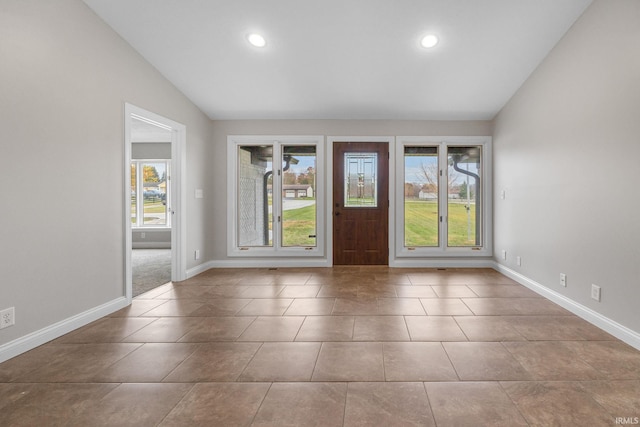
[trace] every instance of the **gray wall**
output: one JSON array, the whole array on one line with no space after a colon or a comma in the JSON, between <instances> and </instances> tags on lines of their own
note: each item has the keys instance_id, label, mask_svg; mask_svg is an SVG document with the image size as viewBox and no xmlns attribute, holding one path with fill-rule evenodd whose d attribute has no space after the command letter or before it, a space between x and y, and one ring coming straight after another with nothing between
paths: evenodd
<instances>
[{"instance_id":1,"label":"gray wall","mask_svg":"<svg viewBox=\"0 0 640 427\"><path fill-rule=\"evenodd\" d=\"M207 211L211 213L212 225L208 228L207 241L207 252L215 262L231 259L227 256L227 218L226 193L228 176L227 169L227 135L313 135L336 136L396 136L400 135L465 136L492 135L492 122L486 121L412 121L390 120L232 120L230 121L213 121L213 140L212 147L216 154L210 158L209 169L211 182L215 183L207 202Z\"/></svg>"},{"instance_id":2,"label":"gray wall","mask_svg":"<svg viewBox=\"0 0 640 427\"><path fill-rule=\"evenodd\" d=\"M640 332L640 270L638 242L640 238L640 193L638 189L640 148L640 2L636 0L596 0L587 10L496 118L494 136L494 214L496 259L509 268L635 331ZM602 303L590 299L591 283L602 287ZM560 272L567 274L568 285L565 289L558 284ZM502 261L499 255L504 248L508 254L508 261ZM516 267L515 256L522 256L522 267ZM506 200L499 199L500 190L506 190Z\"/></svg>"},{"instance_id":3,"label":"gray wall","mask_svg":"<svg viewBox=\"0 0 640 427\"><path fill-rule=\"evenodd\" d=\"M33 1L3 0L0 6L0 120L3 131L1 142L0 177L3 187L0 215L0 309L15 306L16 325L0 331L1 345L124 296L124 168L123 161L124 103L127 102L187 125L187 187L190 195L204 184L205 159L210 156L211 121L79 0ZM201 246L205 232L203 206L187 196L187 251ZM201 263L190 258L187 268Z\"/></svg>"},{"instance_id":4,"label":"gray wall","mask_svg":"<svg viewBox=\"0 0 640 427\"><path fill-rule=\"evenodd\" d=\"M132 232L132 249L167 249L171 248L171 229L145 229L143 230L137 229Z\"/></svg>"},{"instance_id":5,"label":"gray wall","mask_svg":"<svg viewBox=\"0 0 640 427\"><path fill-rule=\"evenodd\" d=\"M132 159L150 160L167 159L171 159L171 143L145 142L134 142L132 145Z\"/></svg>"}]
</instances>

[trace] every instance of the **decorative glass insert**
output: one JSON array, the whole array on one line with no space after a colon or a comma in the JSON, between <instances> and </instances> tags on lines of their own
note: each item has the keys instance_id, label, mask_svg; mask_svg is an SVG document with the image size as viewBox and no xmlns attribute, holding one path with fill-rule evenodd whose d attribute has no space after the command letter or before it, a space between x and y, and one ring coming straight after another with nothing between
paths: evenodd
<instances>
[{"instance_id":1,"label":"decorative glass insert","mask_svg":"<svg viewBox=\"0 0 640 427\"><path fill-rule=\"evenodd\" d=\"M377 169L378 157L377 153L344 153L344 207L370 208L378 206L377 194Z\"/></svg>"},{"instance_id":2,"label":"decorative glass insert","mask_svg":"<svg viewBox=\"0 0 640 427\"><path fill-rule=\"evenodd\" d=\"M404 146L404 243L405 247L439 247L439 184L438 146Z\"/></svg>"}]
</instances>

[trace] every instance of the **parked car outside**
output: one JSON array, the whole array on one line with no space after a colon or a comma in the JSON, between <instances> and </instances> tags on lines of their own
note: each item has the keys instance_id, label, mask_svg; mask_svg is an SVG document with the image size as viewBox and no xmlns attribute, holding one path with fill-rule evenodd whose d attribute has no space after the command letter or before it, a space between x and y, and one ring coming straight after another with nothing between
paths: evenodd
<instances>
[{"instance_id":1,"label":"parked car outside","mask_svg":"<svg viewBox=\"0 0 640 427\"><path fill-rule=\"evenodd\" d=\"M162 199L166 196L161 192L157 190L147 190L143 192L143 197L146 199Z\"/></svg>"}]
</instances>

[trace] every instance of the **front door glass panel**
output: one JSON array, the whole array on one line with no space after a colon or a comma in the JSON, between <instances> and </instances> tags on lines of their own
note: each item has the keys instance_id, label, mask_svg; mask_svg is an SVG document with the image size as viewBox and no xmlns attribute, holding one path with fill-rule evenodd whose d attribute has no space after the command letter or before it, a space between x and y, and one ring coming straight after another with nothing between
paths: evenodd
<instances>
[{"instance_id":1,"label":"front door glass panel","mask_svg":"<svg viewBox=\"0 0 640 427\"><path fill-rule=\"evenodd\" d=\"M363 208L378 207L377 171L378 157L378 153L344 153L344 207Z\"/></svg>"}]
</instances>

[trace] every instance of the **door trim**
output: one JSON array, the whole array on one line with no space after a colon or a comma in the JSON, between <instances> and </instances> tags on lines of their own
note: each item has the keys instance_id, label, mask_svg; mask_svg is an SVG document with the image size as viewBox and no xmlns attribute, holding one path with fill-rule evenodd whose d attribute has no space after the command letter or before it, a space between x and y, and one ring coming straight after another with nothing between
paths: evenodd
<instances>
[{"instance_id":1,"label":"door trim","mask_svg":"<svg viewBox=\"0 0 640 427\"><path fill-rule=\"evenodd\" d=\"M389 168L388 172L389 198L388 226L389 266L392 266L392 254L396 253L394 244L395 240L395 209L391 208L395 205L395 137L391 136L327 136L326 158L327 170L326 176L327 180L327 195L326 216L327 222L326 227L327 263L333 267L333 208L334 204L333 195L333 146L335 142L373 142L388 143L389 153Z\"/></svg>"},{"instance_id":2,"label":"door trim","mask_svg":"<svg viewBox=\"0 0 640 427\"><path fill-rule=\"evenodd\" d=\"M124 259L124 295L129 305L132 300L132 263L131 259L132 243L132 230L130 218L131 195L130 191L131 173L129 165L132 159L131 136L132 118L137 117L156 123L160 126L171 130L171 151L172 155L171 164L171 182L170 187L172 204L171 209L174 213L171 223L171 252L172 256L171 265L171 281L177 281L186 280L186 180L182 179L186 164L186 126L174 121L131 104L125 102L124 107L124 212L123 223L125 248Z\"/></svg>"}]
</instances>

